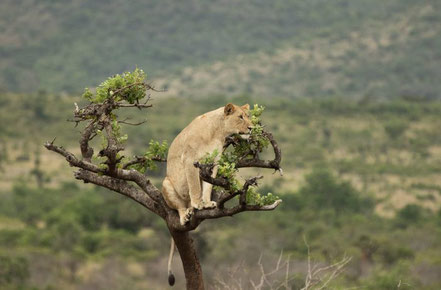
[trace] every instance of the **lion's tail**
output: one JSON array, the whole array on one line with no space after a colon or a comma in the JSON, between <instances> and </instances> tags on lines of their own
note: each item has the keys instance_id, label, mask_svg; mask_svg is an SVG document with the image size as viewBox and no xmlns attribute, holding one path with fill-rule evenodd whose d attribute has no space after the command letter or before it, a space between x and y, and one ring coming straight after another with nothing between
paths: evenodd
<instances>
[{"instance_id":1,"label":"lion's tail","mask_svg":"<svg viewBox=\"0 0 441 290\"><path fill-rule=\"evenodd\" d=\"M175 283L175 277L172 272L171 270L171 266L174 252L175 247L175 243L172 237L171 240L171 244L169 256L168 263L168 282L170 286L173 286Z\"/></svg>"}]
</instances>

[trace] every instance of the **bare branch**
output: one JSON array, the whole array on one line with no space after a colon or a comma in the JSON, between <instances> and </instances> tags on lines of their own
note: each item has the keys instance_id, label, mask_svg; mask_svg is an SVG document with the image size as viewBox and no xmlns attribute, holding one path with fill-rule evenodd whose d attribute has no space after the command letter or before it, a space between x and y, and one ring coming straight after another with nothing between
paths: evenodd
<instances>
[{"instance_id":1,"label":"bare branch","mask_svg":"<svg viewBox=\"0 0 441 290\"><path fill-rule=\"evenodd\" d=\"M94 151L89 145L89 141L93 139L96 135L95 133L97 128L96 127L95 120L92 120L86 127L83 132L81 136L80 143L80 147L82 155L85 160L90 162L93 155Z\"/></svg>"},{"instance_id":2,"label":"bare branch","mask_svg":"<svg viewBox=\"0 0 441 290\"><path fill-rule=\"evenodd\" d=\"M125 121L128 119L126 118L125 120L121 120L117 122L119 123L128 125L137 126L143 124L147 122L147 120L142 121L137 123L132 123Z\"/></svg>"},{"instance_id":3,"label":"bare branch","mask_svg":"<svg viewBox=\"0 0 441 290\"><path fill-rule=\"evenodd\" d=\"M141 108L149 108L153 106L153 105L140 104L134 103L136 104L131 104L117 103L117 106L120 107L124 107L128 108L132 107Z\"/></svg>"},{"instance_id":4,"label":"bare branch","mask_svg":"<svg viewBox=\"0 0 441 290\"><path fill-rule=\"evenodd\" d=\"M52 142L46 142L44 145L47 149L57 153L65 157L69 164L72 166L76 167L96 173L105 173L105 170L100 168L96 165L85 160L79 160L74 154L69 152L63 148L64 147L54 145Z\"/></svg>"},{"instance_id":5,"label":"bare branch","mask_svg":"<svg viewBox=\"0 0 441 290\"><path fill-rule=\"evenodd\" d=\"M153 200L144 192L135 188L135 187L125 181L115 178L107 176L101 176L95 173L94 173L81 169L75 172L75 178L82 180L85 182L89 182L109 189L124 195L134 200L158 215L162 215L163 213L161 209L157 203Z\"/></svg>"},{"instance_id":6,"label":"bare branch","mask_svg":"<svg viewBox=\"0 0 441 290\"><path fill-rule=\"evenodd\" d=\"M327 266L319 267L316 264L311 270L311 262L310 249L305 237L304 238L304 242L307 248L308 254L308 265L307 274L305 280L305 286L300 290L305 290L314 289L318 290L325 289L337 276L343 272L345 266L351 261L352 257L345 256L339 261L333 264Z\"/></svg>"},{"instance_id":7,"label":"bare branch","mask_svg":"<svg viewBox=\"0 0 441 290\"><path fill-rule=\"evenodd\" d=\"M289 278L289 272L290 256L283 260L283 251L281 251L275 266L268 271L265 270L264 263L267 259L263 259L263 254L260 255L256 266L260 272L260 276L256 282L251 278L247 281L249 285L242 283L241 277L248 273L243 269L250 268L240 264L235 266L231 272L230 270L228 280L215 279L216 281L222 288L218 287L215 289L252 289L256 290L269 289L292 289L287 285L294 277ZM283 281L280 280L280 275L284 269L286 273L282 279ZM251 272L258 272L252 269Z\"/></svg>"},{"instance_id":8,"label":"bare branch","mask_svg":"<svg viewBox=\"0 0 441 290\"><path fill-rule=\"evenodd\" d=\"M223 217L228 216L232 216L245 211L269 211L275 209L283 200L276 200L273 204L269 205L259 206L261 205L239 205L231 208L227 208L219 209L221 208L210 209L206 209L195 212L195 217L199 219L211 219Z\"/></svg>"}]
</instances>

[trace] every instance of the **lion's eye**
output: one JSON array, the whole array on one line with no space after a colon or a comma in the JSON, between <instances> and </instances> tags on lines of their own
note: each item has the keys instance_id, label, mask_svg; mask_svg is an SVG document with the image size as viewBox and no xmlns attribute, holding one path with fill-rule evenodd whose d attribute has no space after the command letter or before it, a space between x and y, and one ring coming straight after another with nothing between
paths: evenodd
<instances>
[{"instance_id":1,"label":"lion's eye","mask_svg":"<svg viewBox=\"0 0 441 290\"><path fill-rule=\"evenodd\" d=\"M240 114L239 118L243 120L244 119L242 114L241 116Z\"/></svg>"}]
</instances>

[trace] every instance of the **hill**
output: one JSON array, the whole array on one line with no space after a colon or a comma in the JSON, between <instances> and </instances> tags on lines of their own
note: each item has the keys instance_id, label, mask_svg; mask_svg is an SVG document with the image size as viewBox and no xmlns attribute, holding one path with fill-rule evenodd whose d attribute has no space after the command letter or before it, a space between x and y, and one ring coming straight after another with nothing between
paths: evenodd
<instances>
[{"instance_id":1,"label":"hill","mask_svg":"<svg viewBox=\"0 0 441 290\"><path fill-rule=\"evenodd\" d=\"M432 99L441 97L441 87L437 81L441 73L441 19L432 5L427 4L419 6L414 6L383 21L368 21L361 26L338 34L333 30L324 29L315 37L305 38L298 42L286 43L271 51L262 51L234 56L226 60L218 61L195 67L188 67L182 70L179 75L173 78L167 77L155 82L169 89L171 95L188 95L197 96L218 95L226 93L265 96L277 96L297 98L308 97L347 97L359 100L365 98L371 99L401 97Z\"/></svg>"},{"instance_id":2,"label":"hill","mask_svg":"<svg viewBox=\"0 0 441 290\"><path fill-rule=\"evenodd\" d=\"M441 74L440 55L441 17L437 12L441 9L439 1L372 0L292 1L288 0L266 1L195 0L191 1L82 1L19 1L7 0L0 3L0 86L4 91L29 92L41 89L53 92L78 92L79 88L95 85L106 76L138 66L144 68L157 83L166 86L173 94L190 95L253 93L266 96L299 97L349 96L361 98L366 96L391 97L406 95L439 98L441 89L436 77Z\"/></svg>"}]
</instances>

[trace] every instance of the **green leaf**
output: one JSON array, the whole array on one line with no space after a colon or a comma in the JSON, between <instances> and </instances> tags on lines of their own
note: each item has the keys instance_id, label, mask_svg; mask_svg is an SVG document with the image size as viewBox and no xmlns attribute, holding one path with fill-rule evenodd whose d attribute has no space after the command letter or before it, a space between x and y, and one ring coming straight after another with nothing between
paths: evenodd
<instances>
[{"instance_id":1,"label":"green leaf","mask_svg":"<svg viewBox=\"0 0 441 290\"><path fill-rule=\"evenodd\" d=\"M111 98L115 101L120 101L124 100L132 104L138 101L146 96L146 89L144 83L145 83L146 75L142 69L137 68L132 72L124 72L122 75L118 74L114 76L109 78L103 82L97 87L95 95L92 94L89 89L86 88L82 96L93 103L102 103Z\"/></svg>"},{"instance_id":2,"label":"green leaf","mask_svg":"<svg viewBox=\"0 0 441 290\"><path fill-rule=\"evenodd\" d=\"M167 155L168 148L168 144L165 140L160 143L157 141L151 140L149 143L149 147L148 149L144 154L145 161L141 163L130 166L131 169L134 169L142 173L143 173L147 170L156 170L157 166L154 160L152 159L155 158L166 159Z\"/></svg>"}]
</instances>

